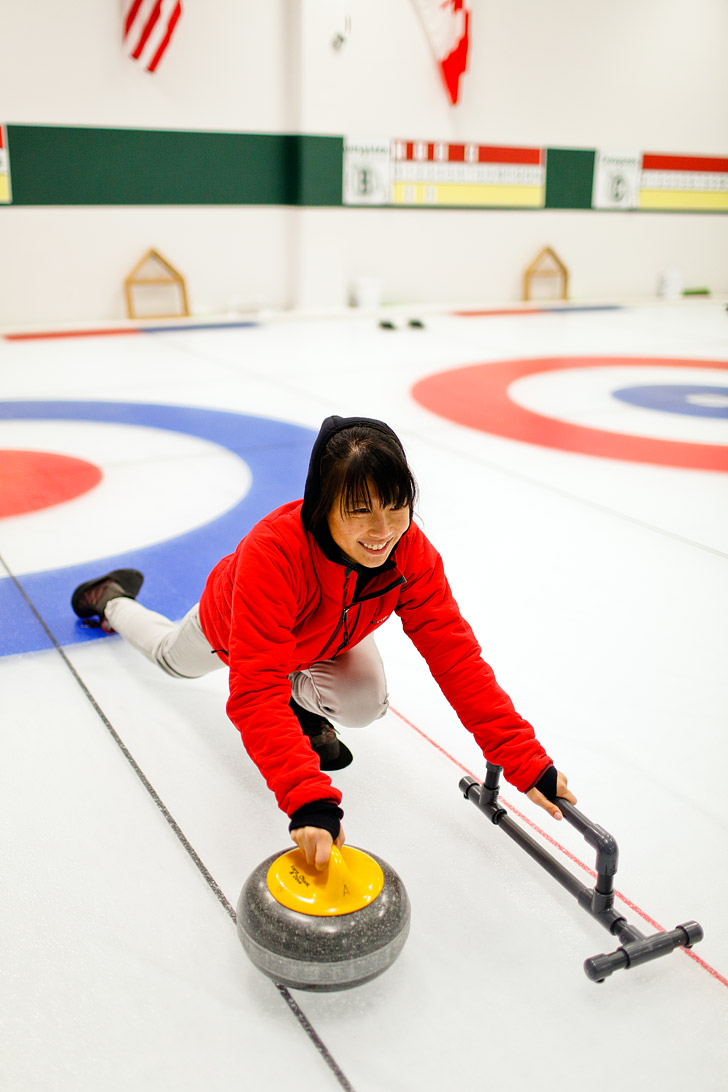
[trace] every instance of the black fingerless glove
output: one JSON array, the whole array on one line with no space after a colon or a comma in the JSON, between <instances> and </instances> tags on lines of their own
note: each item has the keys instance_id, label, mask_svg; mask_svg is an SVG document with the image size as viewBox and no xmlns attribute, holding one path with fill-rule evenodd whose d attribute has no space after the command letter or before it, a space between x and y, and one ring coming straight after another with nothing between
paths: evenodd
<instances>
[{"instance_id":1,"label":"black fingerless glove","mask_svg":"<svg viewBox=\"0 0 728 1092\"><path fill-rule=\"evenodd\" d=\"M554 766L550 766L543 773L533 787L537 788L550 802L555 802L557 798L557 778L558 772Z\"/></svg>"},{"instance_id":2,"label":"black fingerless glove","mask_svg":"<svg viewBox=\"0 0 728 1092\"><path fill-rule=\"evenodd\" d=\"M327 830L335 842L340 832L340 821L343 817L343 811L333 800L320 800L308 803L299 808L290 816L289 831L306 826L312 826Z\"/></svg>"}]
</instances>

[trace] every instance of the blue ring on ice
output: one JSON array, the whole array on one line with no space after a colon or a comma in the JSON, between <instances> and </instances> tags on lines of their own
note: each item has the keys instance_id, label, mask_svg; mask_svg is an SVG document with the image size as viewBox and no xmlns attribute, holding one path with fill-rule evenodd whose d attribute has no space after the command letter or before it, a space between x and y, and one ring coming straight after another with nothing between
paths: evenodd
<instances>
[{"instance_id":1,"label":"blue ring on ice","mask_svg":"<svg viewBox=\"0 0 728 1092\"><path fill-rule=\"evenodd\" d=\"M70 594L79 583L117 567L137 568L145 574L144 604L172 618L180 618L199 598L209 573L220 558L235 550L238 542L259 519L280 505L302 496L309 456L315 432L302 426L245 414L183 406L140 403L76 401L21 401L0 403L0 420L71 420L134 425L182 433L216 443L242 458L251 471L252 481L249 491L235 506L209 522L170 539L134 550L78 565L21 575L17 580L60 646L98 639L101 631L83 626L70 607ZM12 577L0 578L0 656L49 649L53 643L29 608Z\"/></svg>"},{"instance_id":2,"label":"blue ring on ice","mask_svg":"<svg viewBox=\"0 0 728 1092\"><path fill-rule=\"evenodd\" d=\"M663 384L656 384L621 388L612 392L613 396L619 400L641 408L697 417L728 418L728 385L722 386Z\"/></svg>"}]
</instances>

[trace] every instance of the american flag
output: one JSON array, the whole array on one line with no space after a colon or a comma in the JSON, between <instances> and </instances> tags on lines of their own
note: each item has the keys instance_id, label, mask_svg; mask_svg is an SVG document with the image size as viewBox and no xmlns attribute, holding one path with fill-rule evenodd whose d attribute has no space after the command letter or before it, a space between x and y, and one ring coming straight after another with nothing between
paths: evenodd
<instances>
[{"instance_id":1,"label":"american flag","mask_svg":"<svg viewBox=\"0 0 728 1092\"><path fill-rule=\"evenodd\" d=\"M150 72L154 72L159 64L169 44L182 12L181 0L126 0L124 22L124 46L130 57L141 64Z\"/></svg>"},{"instance_id":2,"label":"american flag","mask_svg":"<svg viewBox=\"0 0 728 1092\"><path fill-rule=\"evenodd\" d=\"M460 80L466 69L469 43L470 0L413 0L440 69L450 100L454 106L458 101Z\"/></svg>"}]
</instances>

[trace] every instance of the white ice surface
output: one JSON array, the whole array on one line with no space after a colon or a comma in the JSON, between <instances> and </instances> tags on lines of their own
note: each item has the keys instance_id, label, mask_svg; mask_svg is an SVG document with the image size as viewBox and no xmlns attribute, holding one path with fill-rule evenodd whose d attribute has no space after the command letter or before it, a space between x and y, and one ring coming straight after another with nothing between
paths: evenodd
<instances>
[{"instance_id":1,"label":"white ice surface","mask_svg":"<svg viewBox=\"0 0 728 1092\"><path fill-rule=\"evenodd\" d=\"M443 554L453 588L500 680L566 773L584 811L616 834L621 853L617 884L626 916L646 932L696 918L707 932L693 959L683 951L592 985L580 968L584 959L618 944L458 792L461 764L481 778L484 762L394 621L386 624L379 640L390 678L393 713L372 728L346 731L356 762L335 777L344 794L347 838L387 859L403 877L412 902L412 932L398 963L372 983L338 995L294 994L316 1031L356 1092L438 1092L450 1088L641 1090L723 1092L728 1080L728 965L725 786L728 508L725 475L610 462L481 435L436 417L411 400L411 383L437 370L488 359L596 352L728 359L724 313L710 305L603 313L478 319L431 318L425 331L383 332L368 320L279 324L256 329L52 342L0 343L0 398L113 398L195 405L277 417L314 428L328 412L379 415L401 432L421 485L420 522ZM103 1092L283 1087L310 1090L342 1087L277 991L246 959L229 916L104 724L108 719L230 904L257 862L288 843L285 822L225 716L225 672L185 683L163 676L115 637L93 642L0 660L4 885L2 908L1 1087L17 1092ZM589 867L594 855L567 823L555 824L507 785L502 796ZM0 522L0 556L9 535L18 572L23 572L23 541L13 520ZM123 515L134 523L132 496Z\"/></svg>"}]
</instances>

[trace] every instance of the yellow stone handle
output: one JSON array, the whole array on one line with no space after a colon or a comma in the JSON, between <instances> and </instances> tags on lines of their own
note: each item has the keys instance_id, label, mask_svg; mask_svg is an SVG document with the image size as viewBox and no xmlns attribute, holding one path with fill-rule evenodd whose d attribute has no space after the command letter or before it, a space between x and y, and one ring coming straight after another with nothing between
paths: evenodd
<instances>
[{"instance_id":1,"label":"yellow stone handle","mask_svg":"<svg viewBox=\"0 0 728 1092\"><path fill-rule=\"evenodd\" d=\"M340 849L337 845L333 845L331 850L327 868L333 869L334 877L341 878L344 882L351 879L351 873L349 868Z\"/></svg>"},{"instance_id":2,"label":"yellow stone handle","mask_svg":"<svg viewBox=\"0 0 728 1092\"><path fill-rule=\"evenodd\" d=\"M308 865L300 849L292 850L273 861L267 875L267 884L270 892L278 902L301 913L319 916L329 916L351 912L367 905L380 893L384 883L384 875L377 861L364 852L348 846L342 849L334 845L331 850L328 866L320 871Z\"/></svg>"}]
</instances>

